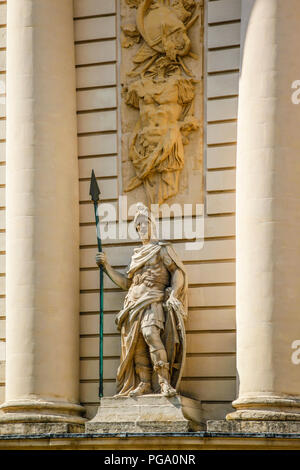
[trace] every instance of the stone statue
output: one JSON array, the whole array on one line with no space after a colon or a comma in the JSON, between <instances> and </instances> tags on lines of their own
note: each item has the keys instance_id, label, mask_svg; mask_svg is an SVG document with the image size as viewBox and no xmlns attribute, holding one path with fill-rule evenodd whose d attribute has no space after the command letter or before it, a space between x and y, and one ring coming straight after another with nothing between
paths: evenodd
<instances>
[{"instance_id":1,"label":"stone statue","mask_svg":"<svg viewBox=\"0 0 300 470\"><path fill-rule=\"evenodd\" d=\"M127 48L141 42L141 46L133 58L134 69L128 74L133 80L124 87L123 94L126 104L139 110L139 117L129 143L129 156L135 171L135 176L130 180L125 188L125 193L143 185L148 199L148 204L160 204L179 192L179 177L184 165L184 145L188 143L188 135L199 128L199 122L194 116L195 78L184 62L184 57L189 55L194 58L198 58L191 51L191 42L187 32L199 17L194 14L197 2L190 0L127 0L128 5L137 8L136 25L131 24L122 27L124 38L122 45Z\"/></svg>"},{"instance_id":2,"label":"stone statue","mask_svg":"<svg viewBox=\"0 0 300 470\"><path fill-rule=\"evenodd\" d=\"M187 280L184 266L169 243L157 241L155 231L155 222L148 210L143 204L138 203L134 223L143 245L135 249L128 269L125 274L121 274L110 266L104 253L97 253L96 260L98 266L102 265L107 275L121 288L128 291L123 308L116 317L116 324L121 333L121 355L120 364L117 374L117 396L138 396L153 393L160 393L165 396L170 397L176 395L183 369L186 345L184 321L187 316Z\"/></svg>"}]
</instances>

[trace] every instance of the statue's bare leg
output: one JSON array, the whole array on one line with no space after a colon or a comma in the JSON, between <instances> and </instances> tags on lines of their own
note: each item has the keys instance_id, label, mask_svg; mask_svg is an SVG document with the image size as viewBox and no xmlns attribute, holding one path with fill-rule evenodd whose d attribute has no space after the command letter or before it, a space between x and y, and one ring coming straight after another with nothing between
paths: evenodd
<instances>
[{"instance_id":1,"label":"statue's bare leg","mask_svg":"<svg viewBox=\"0 0 300 470\"><path fill-rule=\"evenodd\" d=\"M157 372L159 385L160 385L161 393L164 396L170 397L176 395L176 390L171 386L170 381L170 377L169 364L167 361L167 356L166 351L160 337L160 330L156 325L144 327L142 330L145 340L149 347L150 354L153 365L153 369Z\"/></svg>"},{"instance_id":2,"label":"statue's bare leg","mask_svg":"<svg viewBox=\"0 0 300 470\"><path fill-rule=\"evenodd\" d=\"M129 393L129 396L133 397L152 393L151 382L151 375L152 371L150 359L149 357L147 344L146 344L142 334L140 334L138 340L136 348L134 360L135 364L135 372L139 380L139 383L137 387Z\"/></svg>"}]
</instances>

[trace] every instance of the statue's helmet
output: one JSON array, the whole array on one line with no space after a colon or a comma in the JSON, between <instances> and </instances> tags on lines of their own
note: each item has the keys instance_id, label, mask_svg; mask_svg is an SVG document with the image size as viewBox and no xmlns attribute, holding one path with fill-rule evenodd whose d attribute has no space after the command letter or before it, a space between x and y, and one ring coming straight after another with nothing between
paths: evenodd
<instances>
[{"instance_id":1,"label":"statue's helmet","mask_svg":"<svg viewBox=\"0 0 300 470\"><path fill-rule=\"evenodd\" d=\"M157 236L157 228L156 221L154 217L149 210L143 203L139 202L136 205L136 212L134 217L134 221L133 222L136 229L137 227L141 221L146 221L151 224L151 238L156 240Z\"/></svg>"}]
</instances>

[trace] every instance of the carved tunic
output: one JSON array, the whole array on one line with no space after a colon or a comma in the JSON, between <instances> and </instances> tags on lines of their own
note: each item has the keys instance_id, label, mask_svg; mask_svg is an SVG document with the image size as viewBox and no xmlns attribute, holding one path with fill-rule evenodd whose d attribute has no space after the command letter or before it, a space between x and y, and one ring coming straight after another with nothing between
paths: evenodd
<instances>
[{"instance_id":1,"label":"carved tunic","mask_svg":"<svg viewBox=\"0 0 300 470\"><path fill-rule=\"evenodd\" d=\"M145 263L145 265L134 274L131 286L128 293L128 297L133 301L137 301L144 294L154 289L159 291L164 292L165 288L169 286L170 279L169 273L166 267L172 263L172 262L164 247L159 254L155 254L152 258ZM141 328L154 325L162 329L164 328L165 317L162 305L163 304L155 302L146 308L142 314Z\"/></svg>"}]
</instances>

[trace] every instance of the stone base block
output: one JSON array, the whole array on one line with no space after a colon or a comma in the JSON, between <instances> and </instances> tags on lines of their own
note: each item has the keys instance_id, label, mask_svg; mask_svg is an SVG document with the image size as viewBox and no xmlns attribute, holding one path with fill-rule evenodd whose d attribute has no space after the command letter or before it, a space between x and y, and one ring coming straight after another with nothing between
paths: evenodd
<instances>
[{"instance_id":1,"label":"stone base block","mask_svg":"<svg viewBox=\"0 0 300 470\"><path fill-rule=\"evenodd\" d=\"M205 425L202 420L201 409L201 402L179 395L169 398L159 395L151 394L138 397L105 397L101 399L97 414L92 420L86 423L85 428L87 433L115 433L128 432L132 433L151 432L181 432L196 431L205 429Z\"/></svg>"},{"instance_id":2,"label":"stone base block","mask_svg":"<svg viewBox=\"0 0 300 470\"><path fill-rule=\"evenodd\" d=\"M51 402L36 398L9 401L0 405L0 435L15 434L34 434L57 433L79 433L84 432L84 424L87 420L81 416L84 412L84 408L80 405L74 403L64 402Z\"/></svg>"},{"instance_id":3,"label":"stone base block","mask_svg":"<svg viewBox=\"0 0 300 470\"><path fill-rule=\"evenodd\" d=\"M45 434L54 434L77 433L84 433L85 429L83 424L56 423L2 423L0 426L0 435L22 435Z\"/></svg>"},{"instance_id":4,"label":"stone base block","mask_svg":"<svg viewBox=\"0 0 300 470\"><path fill-rule=\"evenodd\" d=\"M207 421L207 431L213 432L236 433L270 433L281 434L300 433L300 421L265 421L229 420L230 421L222 420L216 421Z\"/></svg>"}]
</instances>

